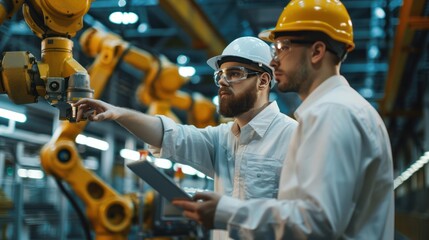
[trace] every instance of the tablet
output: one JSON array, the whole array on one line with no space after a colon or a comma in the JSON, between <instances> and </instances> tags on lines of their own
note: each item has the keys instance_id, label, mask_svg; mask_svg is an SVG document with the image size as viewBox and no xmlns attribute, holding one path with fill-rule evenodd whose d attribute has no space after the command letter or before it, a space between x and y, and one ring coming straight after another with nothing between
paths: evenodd
<instances>
[{"instance_id":1,"label":"tablet","mask_svg":"<svg viewBox=\"0 0 429 240\"><path fill-rule=\"evenodd\" d=\"M134 161L127 164L127 167L131 170L142 179L146 182L161 195L171 202L174 199L181 199L192 200L191 196L178 186L176 184L173 180L159 169L152 164L152 163L145 159L142 160Z\"/></svg>"}]
</instances>

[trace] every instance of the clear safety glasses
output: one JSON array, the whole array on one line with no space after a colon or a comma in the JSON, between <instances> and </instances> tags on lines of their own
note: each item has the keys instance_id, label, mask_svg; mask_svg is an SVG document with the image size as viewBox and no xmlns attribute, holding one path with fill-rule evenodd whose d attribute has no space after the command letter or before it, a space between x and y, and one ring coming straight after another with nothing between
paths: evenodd
<instances>
[{"instance_id":1,"label":"clear safety glasses","mask_svg":"<svg viewBox=\"0 0 429 240\"><path fill-rule=\"evenodd\" d=\"M294 44L313 44L314 42L315 41L300 39L296 39L292 40L288 39L281 39L283 40L278 40L271 44L271 55L274 61L278 61L280 56L280 55L289 53L291 49L291 45Z\"/></svg>"},{"instance_id":2,"label":"clear safety glasses","mask_svg":"<svg viewBox=\"0 0 429 240\"><path fill-rule=\"evenodd\" d=\"M254 70L248 69L244 67L240 66L236 66L238 67L233 67L220 69L214 72L214 81L216 85L216 86L220 87L219 80L223 79L229 84L243 80L247 79L250 75L257 75L263 73Z\"/></svg>"}]
</instances>

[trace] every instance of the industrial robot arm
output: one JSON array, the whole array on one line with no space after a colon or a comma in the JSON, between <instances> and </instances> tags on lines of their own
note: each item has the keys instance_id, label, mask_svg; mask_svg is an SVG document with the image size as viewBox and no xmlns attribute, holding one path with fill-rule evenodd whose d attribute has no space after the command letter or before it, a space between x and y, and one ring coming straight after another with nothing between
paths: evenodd
<instances>
[{"instance_id":1,"label":"industrial robot arm","mask_svg":"<svg viewBox=\"0 0 429 240\"><path fill-rule=\"evenodd\" d=\"M70 39L83 27L83 17L90 8L91 0L29 0L25 1L11 0L0 0L0 24L15 13L18 9L22 8L25 20L34 33L42 39L41 50L41 61L37 61L35 57L29 52L6 52L1 60L0 93L7 94L12 101L17 104L35 103L40 95L52 105L58 108L60 112L60 119L74 122L76 113L71 104L84 97L93 97L94 91L90 88L89 75L85 69L72 56L73 43ZM84 168L74 142L76 137L85 127L86 122L74 123L64 122L56 131L50 142L45 145L41 151L41 163L45 171L59 179L64 180L72 187L77 195L85 202L87 215L90 220L92 229L96 232L97 239L126 239L134 209L133 204L135 195L121 196L90 171ZM102 93L104 81L94 87Z\"/></svg>"},{"instance_id":2,"label":"industrial robot arm","mask_svg":"<svg viewBox=\"0 0 429 240\"><path fill-rule=\"evenodd\" d=\"M90 8L91 0L64 0L60 1L54 0L1 0L0 5L0 25L5 19L10 19L13 14L21 8L26 22L35 34L42 39L41 50L41 60L39 61L30 53L26 51L8 52L3 54L0 67L1 72L0 79L0 94L7 94L12 101L17 104L23 104L37 102L39 96L43 97L52 105L58 108L60 112L60 120L75 121L75 111L72 107L72 103L84 97L93 97L93 91L90 87L89 73L73 57L72 53L73 43L70 39L82 28L83 17Z\"/></svg>"},{"instance_id":3,"label":"industrial robot arm","mask_svg":"<svg viewBox=\"0 0 429 240\"><path fill-rule=\"evenodd\" d=\"M178 66L169 61L164 55L157 55L131 45L119 36L109 32L94 28L88 28L82 35L80 42L84 52L91 57L97 57L95 62L90 70L92 79L104 79L110 76L114 68L103 66L109 62L117 61L113 53L116 51L123 52L122 61L127 63L146 74L136 92L138 100L144 105L149 106L148 113L153 115L158 114L167 116L179 122L178 118L171 110L172 107L189 112L187 122L198 127L204 127L217 124L215 119L216 113L216 108L210 100L197 93L191 95L179 90L189 79L181 76L178 70ZM101 77L94 77L92 73L99 75Z\"/></svg>"},{"instance_id":4,"label":"industrial robot arm","mask_svg":"<svg viewBox=\"0 0 429 240\"><path fill-rule=\"evenodd\" d=\"M202 97L193 97L177 90L188 80L178 75L178 68L164 57L158 57L144 50L134 47L116 35L93 28L89 28L82 35L80 43L85 53L96 58L88 70L92 80L91 85L95 92L94 98L99 98L118 64L122 61L127 63L144 72L145 76L137 92L140 101L150 106L149 110L150 114L164 114L177 120L170 107L176 107L189 111L195 125L200 127L204 127L211 124L215 124L215 107L209 100ZM85 203L87 214L98 240L117 239L126 239L130 228L137 216L141 203L135 194L122 196L92 173L84 168L74 142L75 137L85 128L87 122L71 123L65 122L56 132L51 140L42 150L41 158L44 169L51 174L67 181L73 188L76 193ZM154 208L152 194L146 194L144 203L146 211ZM150 229L151 225L147 223L145 227Z\"/></svg>"},{"instance_id":5,"label":"industrial robot arm","mask_svg":"<svg viewBox=\"0 0 429 240\"><path fill-rule=\"evenodd\" d=\"M172 116L171 106L187 110L191 113L194 125L201 127L215 123L214 118L215 108L210 101L200 97L194 98L177 90L188 80L178 75L177 67L172 64L164 57L157 57L141 49L130 47L128 43L116 36L91 30L85 36L92 40L86 41L81 39L82 45L97 57L88 73L72 56L73 43L70 39L82 28L82 19L89 9L92 0L0 0L0 24L21 8L27 23L34 33L42 39L40 62L29 52L6 52L1 60L0 93L7 94L15 104L35 103L40 95L60 111L60 119L71 121L62 123L51 139L41 150L41 164L46 172L68 183L86 206L86 213L98 240L116 240L127 239L130 228L137 215L139 203L136 194L120 195L92 172L84 168L75 144L75 138L86 127L86 122L74 123L75 113L72 103L83 97L99 98L116 66L121 59L146 73L145 80L139 88L138 95L140 100L151 107L151 113ZM148 194L144 202L148 204L153 202L152 195ZM93 79L90 87L89 76ZM152 209L149 205L144 209Z\"/></svg>"}]
</instances>

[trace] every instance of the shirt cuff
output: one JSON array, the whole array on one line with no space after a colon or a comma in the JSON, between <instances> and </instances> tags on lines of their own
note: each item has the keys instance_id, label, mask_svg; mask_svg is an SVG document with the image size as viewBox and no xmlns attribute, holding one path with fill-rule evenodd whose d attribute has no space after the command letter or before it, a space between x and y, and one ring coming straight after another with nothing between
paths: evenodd
<instances>
[{"instance_id":1,"label":"shirt cuff","mask_svg":"<svg viewBox=\"0 0 429 240\"><path fill-rule=\"evenodd\" d=\"M240 206L242 201L238 199L228 196L222 196L219 202L218 203L215 214L214 224L214 228L217 229L227 229L227 226L230 219Z\"/></svg>"},{"instance_id":2,"label":"shirt cuff","mask_svg":"<svg viewBox=\"0 0 429 240\"><path fill-rule=\"evenodd\" d=\"M161 148L159 148L149 145L149 150L153 155L157 157L170 158L174 154L171 152L172 148L170 147L164 147L167 146L172 146L173 143L171 139L175 139L170 135L174 134L174 129L176 129L176 124L174 121L167 117L161 115L157 115L160 119L163 126L163 139Z\"/></svg>"}]
</instances>

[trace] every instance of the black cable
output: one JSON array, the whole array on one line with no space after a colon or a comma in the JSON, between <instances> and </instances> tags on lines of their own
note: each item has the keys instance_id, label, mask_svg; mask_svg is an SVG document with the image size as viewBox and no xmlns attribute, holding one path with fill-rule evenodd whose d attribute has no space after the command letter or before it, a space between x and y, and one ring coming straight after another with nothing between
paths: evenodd
<instances>
[{"instance_id":1,"label":"black cable","mask_svg":"<svg viewBox=\"0 0 429 240\"><path fill-rule=\"evenodd\" d=\"M71 195L65 188L64 184L63 183L60 179L56 178L55 179L55 180L58 186L62 192L67 198L73 207L77 214L83 228L84 232L84 234L87 240L92 240L89 224L86 219L82 211L75 200Z\"/></svg>"}]
</instances>

